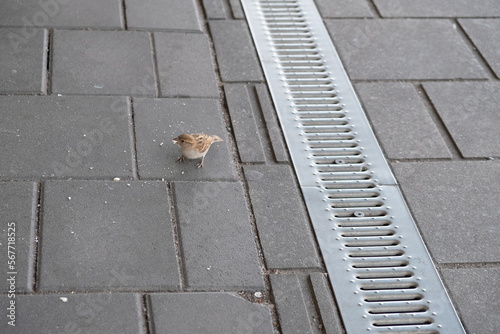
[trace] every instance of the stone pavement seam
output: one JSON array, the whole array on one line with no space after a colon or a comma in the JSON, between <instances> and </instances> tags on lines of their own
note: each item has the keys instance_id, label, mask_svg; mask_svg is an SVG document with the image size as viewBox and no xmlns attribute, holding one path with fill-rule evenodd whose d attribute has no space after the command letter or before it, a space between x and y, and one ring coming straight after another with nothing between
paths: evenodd
<instances>
[{"instance_id":1,"label":"stone pavement seam","mask_svg":"<svg viewBox=\"0 0 500 334\"><path fill-rule=\"evenodd\" d=\"M415 84L415 88L418 92L421 100L426 107L426 109L431 118L448 148L448 149L452 155L452 159L463 159L459 149L453 138L439 114L436 108L430 99L422 84L420 82L419 84Z\"/></svg>"},{"instance_id":2,"label":"stone pavement seam","mask_svg":"<svg viewBox=\"0 0 500 334\"><path fill-rule=\"evenodd\" d=\"M186 291L187 281L186 273L186 269L183 252L182 251L182 241L180 233L178 215L176 209L172 187L172 182L167 182L167 191L169 203L168 203L171 220L172 229L172 233L174 241L175 253L177 261L178 267L178 272L180 284L180 291Z\"/></svg>"},{"instance_id":3,"label":"stone pavement seam","mask_svg":"<svg viewBox=\"0 0 500 334\"><path fill-rule=\"evenodd\" d=\"M43 202L42 194L43 190L44 182L37 182L36 187L35 208L33 209L35 212L34 230L33 231L31 243L34 251L30 251L30 256L31 260L29 264L29 270L30 274L28 279L32 279L32 282L30 282L31 290L33 292L39 292L40 261L41 249L41 235L43 208Z\"/></svg>"},{"instance_id":4,"label":"stone pavement seam","mask_svg":"<svg viewBox=\"0 0 500 334\"><path fill-rule=\"evenodd\" d=\"M142 321L142 326L144 330L145 334L151 334L153 333L152 328L152 324L149 318L149 313L151 312L151 308L149 303L148 300L148 294L146 293L141 293L140 296L141 308L139 316Z\"/></svg>"},{"instance_id":5,"label":"stone pavement seam","mask_svg":"<svg viewBox=\"0 0 500 334\"><path fill-rule=\"evenodd\" d=\"M132 171L133 178L136 180L140 180L139 173L139 168L137 150L137 144L136 133L134 108L133 105L133 101L131 97L127 97L127 107L129 110L130 115L129 124L129 133L131 142L130 144Z\"/></svg>"},{"instance_id":6,"label":"stone pavement seam","mask_svg":"<svg viewBox=\"0 0 500 334\"><path fill-rule=\"evenodd\" d=\"M160 81L159 66L157 56L157 52L155 40L153 32L149 32L152 56L153 64L153 69L156 88L155 86L155 97L158 97L157 98L161 96L161 86Z\"/></svg>"},{"instance_id":7,"label":"stone pavement seam","mask_svg":"<svg viewBox=\"0 0 500 334\"><path fill-rule=\"evenodd\" d=\"M367 3L370 8L371 11L376 15L375 18L382 18L382 15L379 9L376 5L373 0L367 0Z\"/></svg>"},{"instance_id":8,"label":"stone pavement seam","mask_svg":"<svg viewBox=\"0 0 500 334\"><path fill-rule=\"evenodd\" d=\"M490 79L498 79L493 69L488 62L483 54L481 53L479 48L475 44L471 36L469 36L461 24L459 20L455 18L453 22L457 32L462 36L465 43L476 57L481 66L485 69Z\"/></svg>"},{"instance_id":9,"label":"stone pavement seam","mask_svg":"<svg viewBox=\"0 0 500 334\"><path fill-rule=\"evenodd\" d=\"M46 95L50 95L49 94L51 88L50 83L51 78L50 77L50 60L51 42L51 38L52 34L49 28L44 31L44 41L43 45L44 51L43 64L42 83L42 87L41 91Z\"/></svg>"},{"instance_id":10,"label":"stone pavement seam","mask_svg":"<svg viewBox=\"0 0 500 334\"><path fill-rule=\"evenodd\" d=\"M126 0L119 0L120 2L119 6L120 16L120 22L124 30L128 30L127 18L126 13Z\"/></svg>"}]
</instances>

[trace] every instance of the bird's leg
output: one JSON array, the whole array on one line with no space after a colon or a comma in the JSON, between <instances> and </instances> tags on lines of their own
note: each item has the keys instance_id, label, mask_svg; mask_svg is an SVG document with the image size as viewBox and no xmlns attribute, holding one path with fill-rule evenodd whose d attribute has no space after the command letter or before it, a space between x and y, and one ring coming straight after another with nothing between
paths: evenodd
<instances>
[{"instance_id":1,"label":"bird's leg","mask_svg":"<svg viewBox=\"0 0 500 334\"><path fill-rule=\"evenodd\" d=\"M198 168L202 168L203 167L204 157L204 155L201 160L197 165Z\"/></svg>"},{"instance_id":2,"label":"bird's leg","mask_svg":"<svg viewBox=\"0 0 500 334\"><path fill-rule=\"evenodd\" d=\"M180 163L185 161L185 157L186 156L182 155L177 159L177 163L178 161Z\"/></svg>"}]
</instances>

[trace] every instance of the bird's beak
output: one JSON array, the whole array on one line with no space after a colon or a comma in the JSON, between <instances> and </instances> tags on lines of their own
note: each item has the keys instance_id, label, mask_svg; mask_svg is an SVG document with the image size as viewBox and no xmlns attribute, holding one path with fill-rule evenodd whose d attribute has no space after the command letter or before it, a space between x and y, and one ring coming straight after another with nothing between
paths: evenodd
<instances>
[{"instance_id":1,"label":"bird's beak","mask_svg":"<svg viewBox=\"0 0 500 334\"><path fill-rule=\"evenodd\" d=\"M174 138L173 140L172 138L172 142L175 144L179 143L178 142L178 138Z\"/></svg>"}]
</instances>

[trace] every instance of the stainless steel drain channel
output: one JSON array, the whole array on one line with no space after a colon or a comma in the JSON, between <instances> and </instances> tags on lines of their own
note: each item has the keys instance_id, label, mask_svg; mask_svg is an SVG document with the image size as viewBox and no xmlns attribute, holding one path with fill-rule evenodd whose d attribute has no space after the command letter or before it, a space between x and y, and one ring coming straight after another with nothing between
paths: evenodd
<instances>
[{"instance_id":1,"label":"stainless steel drain channel","mask_svg":"<svg viewBox=\"0 0 500 334\"><path fill-rule=\"evenodd\" d=\"M312 0L242 0L248 23L256 45L314 227L346 329L351 334L367 333L422 334L448 333L452 334L465 333L422 240L391 172L370 127L320 16Z\"/></svg>"}]
</instances>

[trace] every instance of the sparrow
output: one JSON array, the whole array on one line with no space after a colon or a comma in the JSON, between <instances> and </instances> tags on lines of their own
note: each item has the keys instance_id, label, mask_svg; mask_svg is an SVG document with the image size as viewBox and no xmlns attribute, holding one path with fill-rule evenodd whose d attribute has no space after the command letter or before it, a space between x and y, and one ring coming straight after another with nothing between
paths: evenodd
<instances>
[{"instance_id":1,"label":"sparrow","mask_svg":"<svg viewBox=\"0 0 500 334\"><path fill-rule=\"evenodd\" d=\"M215 142L223 141L221 138L215 135L208 135L201 133L197 133L193 134L182 134L172 140L174 143L179 145L182 155L176 160L179 162L183 162L186 158L190 159L194 159L201 158L201 161L197 165L198 169L199 168L203 167L204 158L208 151L211 145Z\"/></svg>"}]
</instances>

